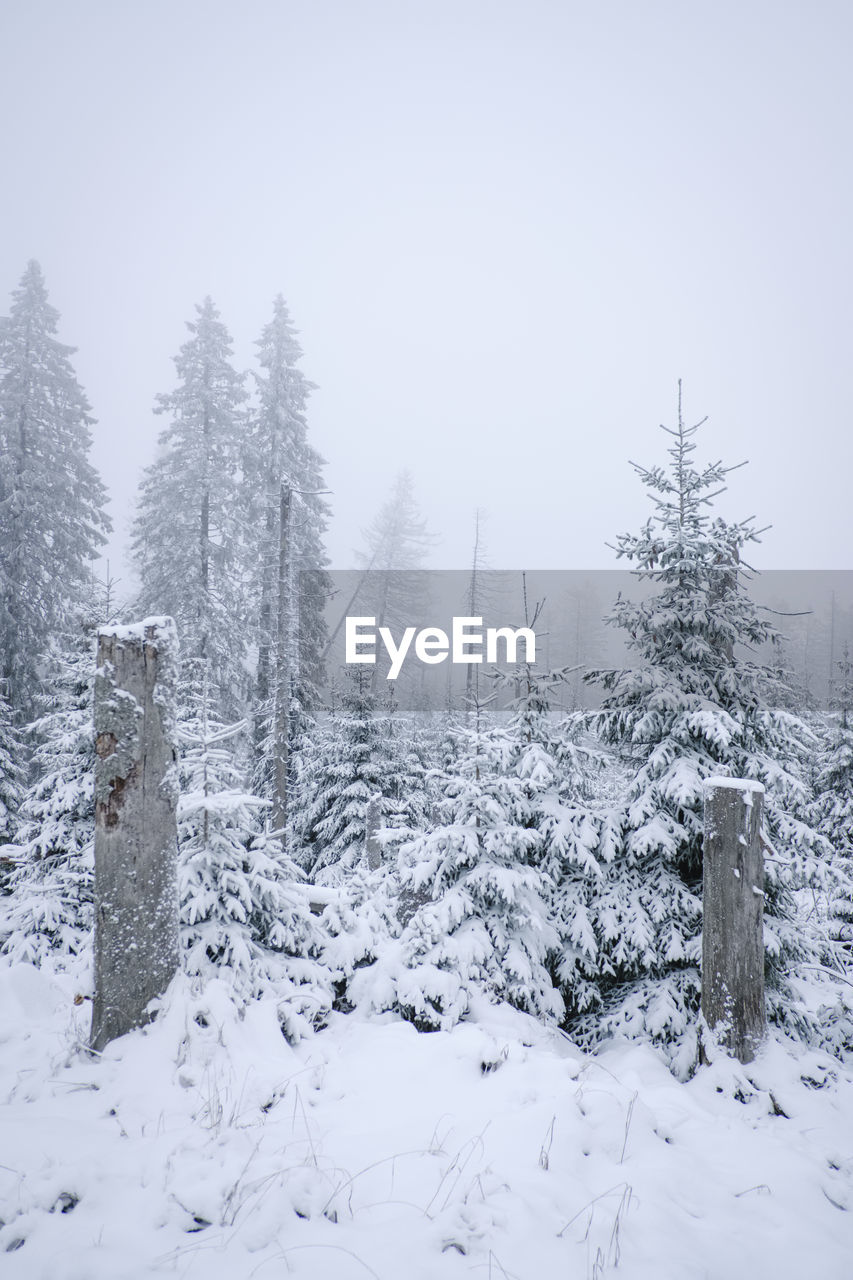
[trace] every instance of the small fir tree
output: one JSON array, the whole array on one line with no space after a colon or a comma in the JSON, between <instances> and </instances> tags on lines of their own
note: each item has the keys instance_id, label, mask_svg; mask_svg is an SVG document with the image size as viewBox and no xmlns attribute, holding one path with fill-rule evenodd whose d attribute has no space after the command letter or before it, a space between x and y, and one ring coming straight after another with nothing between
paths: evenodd
<instances>
[{"instance_id":1,"label":"small fir tree","mask_svg":"<svg viewBox=\"0 0 853 1280\"><path fill-rule=\"evenodd\" d=\"M590 776L603 765L600 751L579 741L580 716L554 717L553 704L573 673L572 667L538 674L530 664L522 664L515 672L496 677L500 685L514 689L508 731L514 745L510 766L523 785L526 805L526 825L538 834L530 859L542 873L549 918L559 939L549 958L551 972L569 1010L587 1009L594 1003L598 947L589 904L602 880L597 851L606 835L606 816L591 801Z\"/></svg>"},{"instance_id":2,"label":"small fir tree","mask_svg":"<svg viewBox=\"0 0 853 1280\"><path fill-rule=\"evenodd\" d=\"M467 1014L476 996L505 1001L543 1018L561 1018L564 1002L552 982L548 965L559 944L559 935L548 917L549 879L540 867L543 834L535 825L529 778L520 776L518 740L504 728L459 730L463 743L452 774L446 778L436 809L437 824L400 850L400 881L416 907L400 938L400 964L395 981L395 1005L420 1028L448 1027Z\"/></svg>"},{"instance_id":3,"label":"small fir tree","mask_svg":"<svg viewBox=\"0 0 853 1280\"><path fill-rule=\"evenodd\" d=\"M21 824L15 851L16 869L11 881L12 899L7 912L5 950L13 959L41 965L47 958L62 968L87 947L92 925L95 742L93 721L96 627L107 620L100 591L95 588L75 630L55 640L49 653L50 694L42 694L43 713L29 726L28 735L34 743L32 763L36 778L24 796L20 812Z\"/></svg>"},{"instance_id":4,"label":"small fir tree","mask_svg":"<svg viewBox=\"0 0 853 1280\"><path fill-rule=\"evenodd\" d=\"M181 917L186 970L201 979L217 976L227 981L239 1003L271 991L283 998L279 1016L289 1037L297 1038L322 1018L330 1002L329 984L317 959L321 945L299 871L283 854L280 842L264 828L262 815L268 803L247 793L231 747L245 724L223 725L212 709L217 700L203 679L201 687L185 693L185 713L181 725L180 795L178 817Z\"/></svg>"},{"instance_id":5,"label":"small fir tree","mask_svg":"<svg viewBox=\"0 0 853 1280\"><path fill-rule=\"evenodd\" d=\"M396 829L399 836L422 827L429 802L421 745L408 722L395 715L392 706L379 710L369 677L361 666L349 672L340 707L314 735L314 744L306 749L301 766L301 859L315 881L336 882L363 857L371 817L381 827Z\"/></svg>"},{"instance_id":6,"label":"small fir tree","mask_svg":"<svg viewBox=\"0 0 853 1280\"><path fill-rule=\"evenodd\" d=\"M683 425L679 384L678 426L671 435L670 467L636 468L653 497L655 512L639 535L621 535L617 551L635 564L638 579L651 581L656 593L638 603L619 598L608 621L624 630L639 662L633 669L588 672L586 679L604 688L604 702L591 721L604 740L621 751L634 773L626 797L611 816L599 856L605 877L588 904L598 943L598 995L593 1010L574 1019L571 1029L585 1041L620 1032L666 1043L679 1071L688 1070L693 1053L690 1032L698 1006L701 932L703 780L716 773L757 780L765 785L765 828L768 844L765 931L768 966L768 1006L776 1020L803 1028L807 1019L788 977L793 963L815 953L807 932L795 918L794 890L805 883L824 879L826 842L797 816L805 797L800 766L809 741L808 729L785 706L779 679L743 655L776 638L770 623L758 613L745 592L741 548L759 536L750 521L731 525L707 515L712 499L722 490L728 469L716 462L699 470L693 462L695 428Z\"/></svg>"}]
</instances>

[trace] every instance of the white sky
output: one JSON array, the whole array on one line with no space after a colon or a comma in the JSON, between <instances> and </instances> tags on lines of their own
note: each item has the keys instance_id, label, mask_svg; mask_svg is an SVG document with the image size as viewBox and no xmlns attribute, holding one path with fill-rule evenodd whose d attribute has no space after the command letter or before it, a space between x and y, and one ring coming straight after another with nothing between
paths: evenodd
<instances>
[{"instance_id":1,"label":"white sky","mask_svg":"<svg viewBox=\"0 0 853 1280\"><path fill-rule=\"evenodd\" d=\"M700 457L752 462L734 475L722 512L774 524L754 558L763 568L851 568L851 408L853 5L820 1L501 0L176 0L129 3L7 0L0 13L0 81L5 173L0 212L0 307L32 256L39 259L98 422L94 458L114 496L113 564L121 558L140 469L152 459L160 420L150 412L155 393L173 387L172 362L196 302L210 292L234 335L239 363L247 364L276 292L283 291L302 337L305 373L320 386L310 402L311 439L326 457L335 513L328 550L342 567L400 467L408 466L438 542L432 564L460 568L469 560L474 506L486 508L489 561L495 568L594 568L614 563L604 542L640 524L650 508L626 459L662 461L666 442L656 425L674 418L677 377L684 378L687 417L711 416L700 438Z\"/></svg>"}]
</instances>

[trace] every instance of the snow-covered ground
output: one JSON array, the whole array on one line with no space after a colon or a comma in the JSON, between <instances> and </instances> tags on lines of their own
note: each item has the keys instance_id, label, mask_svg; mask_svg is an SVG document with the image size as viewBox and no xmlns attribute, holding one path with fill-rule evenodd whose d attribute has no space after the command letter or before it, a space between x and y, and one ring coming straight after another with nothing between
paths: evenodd
<instances>
[{"instance_id":1,"label":"snow-covered ground","mask_svg":"<svg viewBox=\"0 0 853 1280\"><path fill-rule=\"evenodd\" d=\"M273 1003L258 1003L239 1021L223 991L212 985L200 999L179 984L154 1026L115 1042L98 1060L82 1051L91 1012L88 1002L75 1007L73 980L18 966L0 971L0 1274L14 1280L121 1280L166 1276L234 1280L295 1276L312 1280L428 1280L466 1276L492 1280L700 1280L848 1280L853 1274L853 1082L835 1061L772 1039L754 1067L718 1063L681 1085L647 1048L619 1046L590 1058L560 1035L507 1008L483 1007L477 1019L446 1033L420 1034L401 1021L338 1016L328 1029L294 1049L280 1036Z\"/></svg>"}]
</instances>

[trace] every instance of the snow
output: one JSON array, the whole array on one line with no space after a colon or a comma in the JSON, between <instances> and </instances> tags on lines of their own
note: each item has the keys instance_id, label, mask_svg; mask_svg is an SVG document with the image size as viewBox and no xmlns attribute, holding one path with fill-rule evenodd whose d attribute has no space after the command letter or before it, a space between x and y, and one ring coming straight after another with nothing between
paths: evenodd
<instances>
[{"instance_id":1,"label":"snow","mask_svg":"<svg viewBox=\"0 0 853 1280\"><path fill-rule=\"evenodd\" d=\"M733 778L726 776L712 776L704 779L704 786L709 789L717 789L721 788L737 790L748 794L755 793L765 794L765 787L759 782L754 780Z\"/></svg>"},{"instance_id":2,"label":"snow","mask_svg":"<svg viewBox=\"0 0 853 1280\"><path fill-rule=\"evenodd\" d=\"M145 640L148 628L155 628L160 634L159 639L162 646L177 639L177 632L175 623L173 618L167 615L152 615L136 623L120 625L115 624L99 627L99 634L104 636L113 637L121 641L126 641L136 639Z\"/></svg>"},{"instance_id":3,"label":"snow","mask_svg":"<svg viewBox=\"0 0 853 1280\"><path fill-rule=\"evenodd\" d=\"M837 1062L783 1039L772 1039L749 1068L720 1058L681 1085L648 1046L613 1043L592 1058L561 1035L507 1006L477 1006L472 1021L426 1035L391 1017L335 1016L327 1029L293 1047L282 1038L273 1000L250 1003L243 1018L215 980L199 995L177 978L154 1025L111 1044L97 1059L82 1051L90 1017L87 1002L75 1007L73 978L18 964L0 970L0 1091L5 1113L0 1173L0 1250L8 1280L131 1280L162 1276L224 1280L288 1276L311 1280L441 1280L445 1277L616 1277L620 1280L691 1280L709 1276L848 1279L853 1238L853 1080Z\"/></svg>"}]
</instances>

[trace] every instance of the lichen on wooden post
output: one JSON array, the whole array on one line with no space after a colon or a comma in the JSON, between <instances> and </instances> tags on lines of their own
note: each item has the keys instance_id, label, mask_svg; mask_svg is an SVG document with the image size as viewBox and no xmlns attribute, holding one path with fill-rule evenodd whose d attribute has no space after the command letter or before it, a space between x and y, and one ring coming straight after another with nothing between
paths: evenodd
<instances>
[{"instance_id":1,"label":"lichen on wooden post","mask_svg":"<svg viewBox=\"0 0 853 1280\"><path fill-rule=\"evenodd\" d=\"M177 839L174 722L178 653L176 629L172 618L156 617L128 626L102 628L99 632L95 695L95 973L91 1045L98 1051L111 1040L148 1021L150 1001L163 993L176 970L178 961Z\"/></svg>"},{"instance_id":2,"label":"lichen on wooden post","mask_svg":"<svg viewBox=\"0 0 853 1280\"><path fill-rule=\"evenodd\" d=\"M743 1063L752 1061L765 1034L763 914L764 902L764 868L761 841L761 828L764 788L756 781L716 777L705 780L703 879L702 1006L704 1034ZM703 1056L708 1057L711 1046L703 1043Z\"/></svg>"}]
</instances>

